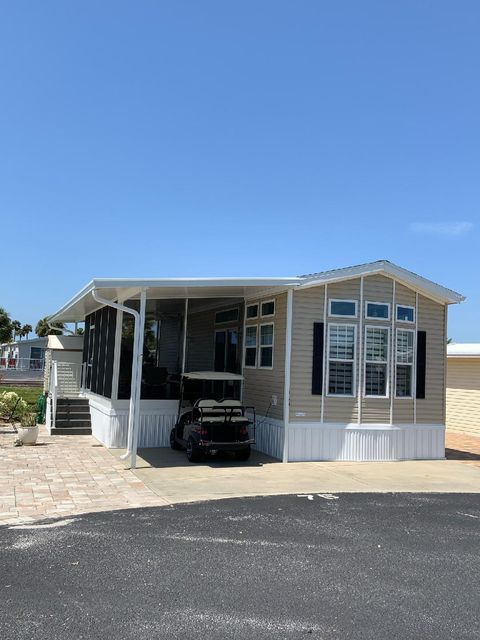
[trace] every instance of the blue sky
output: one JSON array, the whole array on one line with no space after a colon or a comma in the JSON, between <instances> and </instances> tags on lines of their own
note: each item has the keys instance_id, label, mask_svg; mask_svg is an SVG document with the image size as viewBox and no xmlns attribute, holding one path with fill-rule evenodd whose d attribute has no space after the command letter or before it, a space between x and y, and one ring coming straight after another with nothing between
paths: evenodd
<instances>
[{"instance_id":1,"label":"blue sky","mask_svg":"<svg viewBox=\"0 0 480 640\"><path fill-rule=\"evenodd\" d=\"M54 311L93 277L237 275L293 275L386 258L467 295L469 301L451 309L448 334L458 341L480 341L479 229L480 225L480 4L476 1L355 1L209 0L45 2L2 2L0 29L0 216L1 220L0 303L18 320L35 324L38 318Z\"/></svg>"}]
</instances>

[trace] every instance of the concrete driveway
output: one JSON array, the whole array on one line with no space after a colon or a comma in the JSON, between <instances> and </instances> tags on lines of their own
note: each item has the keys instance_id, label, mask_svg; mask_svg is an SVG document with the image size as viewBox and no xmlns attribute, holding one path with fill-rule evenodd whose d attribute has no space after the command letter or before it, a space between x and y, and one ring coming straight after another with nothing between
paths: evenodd
<instances>
[{"instance_id":1,"label":"concrete driveway","mask_svg":"<svg viewBox=\"0 0 480 640\"><path fill-rule=\"evenodd\" d=\"M255 451L248 463L242 463L226 458L222 460L208 458L203 462L193 464L187 461L185 452L163 449L143 449L139 451L138 467L133 472L146 486L164 501L170 504L246 496L296 494L334 493L399 492L480 493L480 466L468 464L455 460L387 462L310 462L285 464ZM123 451L112 449L111 454L119 457Z\"/></svg>"}]
</instances>

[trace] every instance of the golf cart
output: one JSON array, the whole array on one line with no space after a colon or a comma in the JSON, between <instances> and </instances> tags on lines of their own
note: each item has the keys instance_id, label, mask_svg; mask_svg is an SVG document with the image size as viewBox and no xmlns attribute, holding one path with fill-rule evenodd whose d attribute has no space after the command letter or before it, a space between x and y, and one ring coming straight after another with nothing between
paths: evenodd
<instances>
[{"instance_id":1,"label":"golf cart","mask_svg":"<svg viewBox=\"0 0 480 640\"><path fill-rule=\"evenodd\" d=\"M214 455L220 452L232 452L236 460L247 461L250 455L250 446L255 443L255 408L242 405L241 401L233 398L235 388L243 379L242 375L225 372L191 372L182 374L178 415L176 423L170 434L170 444L172 449L185 449L189 461L197 462L205 455ZM253 420L247 416L247 412L253 416Z\"/></svg>"}]
</instances>

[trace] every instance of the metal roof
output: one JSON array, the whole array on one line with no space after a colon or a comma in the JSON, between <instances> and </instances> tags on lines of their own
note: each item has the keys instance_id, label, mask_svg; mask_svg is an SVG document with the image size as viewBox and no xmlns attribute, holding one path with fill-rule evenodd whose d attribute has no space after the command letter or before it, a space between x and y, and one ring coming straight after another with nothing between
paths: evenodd
<instances>
[{"instance_id":1,"label":"metal roof","mask_svg":"<svg viewBox=\"0 0 480 640\"><path fill-rule=\"evenodd\" d=\"M90 294L94 288L101 297L113 300L121 301L138 298L141 290L148 289L148 298L183 299L215 298L222 299L251 299L264 293L275 294L290 288L307 288L369 275L382 274L394 278L405 285L442 304L452 304L462 302L465 298L460 294L392 263L386 259L369 263L300 276L274 277L242 277L180 278L106 278L94 279L52 315L49 319L56 322L70 322L81 321L90 313L100 307Z\"/></svg>"},{"instance_id":2,"label":"metal roof","mask_svg":"<svg viewBox=\"0 0 480 640\"><path fill-rule=\"evenodd\" d=\"M457 344L447 344L447 357L475 357L480 358L480 343L461 343Z\"/></svg>"}]
</instances>

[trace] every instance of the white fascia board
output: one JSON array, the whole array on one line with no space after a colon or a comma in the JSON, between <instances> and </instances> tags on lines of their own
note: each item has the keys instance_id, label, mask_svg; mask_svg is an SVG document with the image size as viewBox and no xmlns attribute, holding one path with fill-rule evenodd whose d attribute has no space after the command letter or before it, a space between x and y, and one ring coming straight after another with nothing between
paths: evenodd
<instances>
[{"instance_id":1,"label":"white fascia board","mask_svg":"<svg viewBox=\"0 0 480 640\"><path fill-rule=\"evenodd\" d=\"M425 278L387 261L380 261L373 263L327 272L323 275L319 274L304 280L304 284L300 284L300 288L307 288L356 278L370 275L381 274L392 277L399 282L425 295L442 304L456 304L464 301L465 297L459 293L437 284Z\"/></svg>"}]
</instances>

